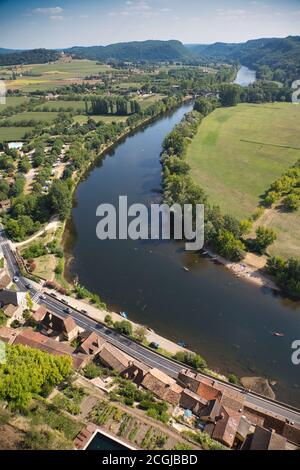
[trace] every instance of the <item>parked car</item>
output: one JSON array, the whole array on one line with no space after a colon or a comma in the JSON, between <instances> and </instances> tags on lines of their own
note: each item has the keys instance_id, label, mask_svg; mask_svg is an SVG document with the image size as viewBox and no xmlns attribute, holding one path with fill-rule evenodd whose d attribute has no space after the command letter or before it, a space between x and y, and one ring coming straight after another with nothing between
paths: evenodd
<instances>
[{"instance_id":1,"label":"parked car","mask_svg":"<svg viewBox=\"0 0 300 470\"><path fill-rule=\"evenodd\" d=\"M31 285L28 281L25 285L26 288L29 289L31 288Z\"/></svg>"},{"instance_id":2,"label":"parked car","mask_svg":"<svg viewBox=\"0 0 300 470\"><path fill-rule=\"evenodd\" d=\"M155 342L151 342L149 345L149 347L153 349L158 350L160 346L159 345L159 344Z\"/></svg>"},{"instance_id":3,"label":"parked car","mask_svg":"<svg viewBox=\"0 0 300 470\"><path fill-rule=\"evenodd\" d=\"M87 314L87 311L83 309L82 308L81 313L86 314Z\"/></svg>"}]
</instances>

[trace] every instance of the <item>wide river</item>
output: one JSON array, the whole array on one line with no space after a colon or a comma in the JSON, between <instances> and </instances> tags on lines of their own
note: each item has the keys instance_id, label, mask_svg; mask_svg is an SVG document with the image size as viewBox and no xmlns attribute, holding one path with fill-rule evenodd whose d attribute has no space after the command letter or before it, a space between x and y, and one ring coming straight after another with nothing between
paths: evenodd
<instances>
[{"instance_id":1,"label":"wide river","mask_svg":"<svg viewBox=\"0 0 300 470\"><path fill-rule=\"evenodd\" d=\"M252 70L245 66L241 66L241 67L238 72L235 80L234 83L239 85L242 86L247 86L255 82L256 80L256 71Z\"/></svg>"},{"instance_id":2,"label":"wide river","mask_svg":"<svg viewBox=\"0 0 300 470\"><path fill-rule=\"evenodd\" d=\"M99 241L96 236L96 207L103 202L118 205L118 195L127 195L129 203L142 202L148 204L161 201L161 168L159 159L163 139L191 108L192 104L186 104L169 115L163 117L125 139L94 166L77 188L72 215L66 234L66 250L72 260L68 264L68 277L78 275L79 282L91 291L99 293L102 299L115 311L127 311L131 319L152 328L159 333L175 341L184 340L190 348L202 354L212 368L227 373L233 372L240 376L260 376L267 377L276 382L274 389L279 399L300 406L299 367L291 363L291 344L296 339L300 339L300 305L282 298L265 289L260 289L250 283L239 279L226 269L197 254L185 252L182 243L171 241ZM272 336L272 332L284 332L285 336L281 338ZM189 266L189 272L182 270L183 266Z\"/></svg>"}]
</instances>

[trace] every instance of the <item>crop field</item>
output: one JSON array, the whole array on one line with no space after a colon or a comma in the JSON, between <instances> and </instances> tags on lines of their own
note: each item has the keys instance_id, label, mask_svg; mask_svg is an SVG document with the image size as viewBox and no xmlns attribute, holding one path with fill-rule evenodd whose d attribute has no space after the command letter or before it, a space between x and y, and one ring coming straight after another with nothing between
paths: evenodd
<instances>
[{"instance_id":1,"label":"crop field","mask_svg":"<svg viewBox=\"0 0 300 470\"><path fill-rule=\"evenodd\" d=\"M30 127L0 127L0 142L8 141L12 141L16 140L23 139L26 133L31 131L33 129Z\"/></svg>"},{"instance_id":2,"label":"crop field","mask_svg":"<svg viewBox=\"0 0 300 470\"><path fill-rule=\"evenodd\" d=\"M15 68L18 74L22 72L22 76L18 76L16 80L8 80L12 72L11 68L0 67L0 76L7 77L6 86L10 89L21 89L22 91L29 92L36 90L52 90L60 86L68 85L73 82L80 81L87 76L111 70L110 66L97 64L96 61L84 60L73 60L69 62L59 61L49 64L42 64L18 66Z\"/></svg>"},{"instance_id":3,"label":"crop field","mask_svg":"<svg viewBox=\"0 0 300 470\"><path fill-rule=\"evenodd\" d=\"M28 121L30 120L48 122L52 122L57 117L58 113L54 112L22 112L24 113L19 113L12 116L8 118L10 120L14 122ZM0 127L1 125L1 119L0 121Z\"/></svg>"},{"instance_id":4,"label":"crop field","mask_svg":"<svg viewBox=\"0 0 300 470\"><path fill-rule=\"evenodd\" d=\"M300 118L300 107L290 103L276 103L257 105L243 104L230 108L220 108L216 110L205 119L200 126L197 134L188 147L187 160L191 166L193 179L205 189L211 202L220 206L222 211L242 219L249 217L254 211L258 204L261 196L274 180L283 174L300 156L299 126Z\"/></svg>"}]
</instances>

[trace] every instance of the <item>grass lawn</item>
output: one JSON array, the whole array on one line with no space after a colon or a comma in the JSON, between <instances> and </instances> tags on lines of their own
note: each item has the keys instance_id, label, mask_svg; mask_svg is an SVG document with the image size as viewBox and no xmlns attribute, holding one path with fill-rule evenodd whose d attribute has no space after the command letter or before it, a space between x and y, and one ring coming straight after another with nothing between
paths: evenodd
<instances>
[{"instance_id":1,"label":"grass lawn","mask_svg":"<svg viewBox=\"0 0 300 470\"><path fill-rule=\"evenodd\" d=\"M37 258L35 258L36 268L33 273L35 275L47 280L53 280L55 276L54 271L55 268L57 263L57 259L54 255L50 254L46 254L48 255L41 256Z\"/></svg>"},{"instance_id":2,"label":"grass lawn","mask_svg":"<svg viewBox=\"0 0 300 470\"><path fill-rule=\"evenodd\" d=\"M10 120L14 122L28 121L30 120L47 122L51 122L55 120L57 116L57 112L41 112L37 111L39 112L25 112L16 114L8 118L4 118L6 121L6 119ZM1 119L0 121L0 127L1 125Z\"/></svg>"},{"instance_id":3,"label":"grass lawn","mask_svg":"<svg viewBox=\"0 0 300 470\"><path fill-rule=\"evenodd\" d=\"M205 189L211 202L220 206L223 213L227 213L243 219L251 215L259 203L260 197L275 179L282 175L286 169L294 163L300 156L299 126L300 118L300 108L291 103L260 104L259 105L241 104L236 107L217 109L205 119L200 126L197 134L188 147L187 160L191 166L193 179Z\"/></svg>"},{"instance_id":4,"label":"grass lawn","mask_svg":"<svg viewBox=\"0 0 300 470\"><path fill-rule=\"evenodd\" d=\"M0 127L0 142L11 141L23 139L26 133L31 131L33 129L30 127Z\"/></svg>"},{"instance_id":5,"label":"grass lawn","mask_svg":"<svg viewBox=\"0 0 300 470\"><path fill-rule=\"evenodd\" d=\"M294 257L299 257L300 247L300 210L293 213L285 212L281 211L280 207L274 207L273 209L267 210L257 222L257 224L267 226L275 230L277 234L277 239L274 244L272 244L268 250L268 254L282 256L283 258Z\"/></svg>"},{"instance_id":6,"label":"grass lawn","mask_svg":"<svg viewBox=\"0 0 300 470\"><path fill-rule=\"evenodd\" d=\"M78 123L82 124L86 123L89 118L93 119L96 122L102 121L106 123L117 122L124 122L127 120L128 116L124 116L104 115L93 115L89 116L85 115L78 115L73 118L76 123Z\"/></svg>"}]
</instances>

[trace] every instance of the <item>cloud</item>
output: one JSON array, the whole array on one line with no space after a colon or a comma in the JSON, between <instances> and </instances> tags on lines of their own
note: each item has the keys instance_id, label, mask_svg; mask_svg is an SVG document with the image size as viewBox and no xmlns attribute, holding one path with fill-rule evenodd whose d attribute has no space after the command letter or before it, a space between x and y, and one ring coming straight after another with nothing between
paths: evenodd
<instances>
[{"instance_id":1,"label":"cloud","mask_svg":"<svg viewBox=\"0 0 300 470\"><path fill-rule=\"evenodd\" d=\"M63 21L64 17L60 15L51 15L53 16L49 16L49 19L53 21Z\"/></svg>"},{"instance_id":2,"label":"cloud","mask_svg":"<svg viewBox=\"0 0 300 470\"><path fill-rule=\"evenodd\" d=\"M219 16L225 19L234 20L245 18L249 13L249 12L243 9L226 9L218 8L216 11L218 15Z\"/></svg>"},{"instance_id":3,"label":"cloud","mask_svg":"<svg viewBox=\"0 0 300 470\"><path fill-rule=\"evenodd\" d=\"M127 0L124 7L121 11L117 12L118 11L112 11L108 14L111 16L117 16L118 14L124 16L137 16L137 15L146 17L155 15L158 13L154 11L153 11L152 7L149 5L148 0Z\"/></svg>"},{"instance_id":4,"label":"cloud","mask_svg":"<svg viewBox=\"0 0 300 470\"><path fill-rule=\"evenodd\" d=\"M32 10L32 13L37 14L56 16L60 14L64 11L62 7L56 6L58 7L40 8L36 8Z\"/></svg>"}]
</instances>

